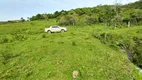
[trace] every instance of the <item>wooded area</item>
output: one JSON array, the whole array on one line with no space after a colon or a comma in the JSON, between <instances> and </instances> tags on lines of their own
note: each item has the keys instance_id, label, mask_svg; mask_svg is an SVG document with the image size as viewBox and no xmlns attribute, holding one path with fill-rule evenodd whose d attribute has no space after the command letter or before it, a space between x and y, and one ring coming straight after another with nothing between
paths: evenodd
<instances>
[{"instance_id":1,"label":"wooded area","mask_svg":"<svg viewBox=\"0 0 142 80\"><path fill-rule=\"evenodd\" d=\"M38 14L28 19L32 21L37 20L42 20L57 19L57 22L61 25L84 25L100 23L107 23L108 26L119 27L129 27L134 25L138 25L142 24L142 8L141 3L142 5L142 0L140 0L134 3L130 3L125 5L120 5L122 4L117 3L114 5L99 5L95 7L91 7L81 8L74 9L67 11L63 10L61 11L57 11L52 14Z\"/></svg>"}]
</instances>

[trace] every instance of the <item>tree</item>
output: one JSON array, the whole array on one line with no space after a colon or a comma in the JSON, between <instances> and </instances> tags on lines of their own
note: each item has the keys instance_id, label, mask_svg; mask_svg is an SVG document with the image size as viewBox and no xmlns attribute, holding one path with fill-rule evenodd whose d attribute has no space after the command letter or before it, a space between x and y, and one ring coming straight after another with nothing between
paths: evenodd
<instances>
[{"instance_id":1,"label":"tree","mask_svg":"<svg viewBox=\"0 0 142 80\"><path fill-rule=\"evenodd\" d=\"M94 23L98 22L98 18L97 14L93 14L91 15L86 17L87 21L87 23L92 24L96 24Z\"/></svg>"},{"instance_id":2,"label":"tree","mask_svg":"<svg viewBox=\"0 0 142 80\"><path fill-rule=\"evenodd\" d=\"M30 21L30 17L27 17L27 21Z\"/></svg>"},{"instance_id":3,"label":"tree","mask_svg":"<svg viewBox=\"0 0 142 80\"><path fill-rule=\"evenodd\" d=\"M21 21L24 22L26 20L22 17L21 16Z\"/></svg>"},{"instance_id":4,"label":"tree","mask_svg":"<svg viewBox=\"0 0 142 80\"><path fill-rule=\"evenodd\" d=\"M122 21L123 21L121 14L120 16L121 10L121 4L117 1L119 0L115 0L114 10L115 14L111 20L111 25L115 26L114 27L114 28L119 27L123 26L122 25Z\"/></svg>"},{"instance_id":5,"label":"tree","mask_svg":"<svg viewBox=\"0 0 142 80\"><path fill-rule=\"evenodd\" d=\"M38 20L44 19L44 18L41 14L37 14L36 17L37 21Z\"/></svg>"},{"instance_id":6,"label":"tree","mask_svg":"<svg viewBox=\"0 0 142 80\"><path fill-rule=\"evenodd\" d=\"M76 24L78 19L77 15L69 15L68 17L70 25L75 25Z\"/></svg>"},{"instance_id":7,"label":"tree","mask_svg":"<svg viewBox=\"0 0 142 80\"><path fill-rule=\"evenodd\" d=\"M75 9L75 12L80 16L84 14L85 14L85 13L82 8L79 8Z\"/></svg>"},{"instance_id":8,"label":"tree","mask_svg":"<svg viewBox=\"0 0 142 80\"><path fill-rule=\"evenodd\" d=\"M68 21L66 16L64 16L60 17L60 19L58 21L60 25L69 25Z\"/></svg>"},{"instance_id":9,"label":"tree","mask_svg":"<svg viewBox=\"0 0 142 80\"><path fill-rule=\"evenodd\" d=\"M54 18L55 18L59 17L61 13L57 11L53 14Z\"/></svg>"},{"instance_id":10,"label":"tree","mask_svg":"<svg viewBox=\"0 0 142 80\"><path fill-rule=\"evenodd\" d=\"M77 23L78 19L77 14L71 14L73 15L68 15L60 17L59 22L59 24L64 25L75 25Z\"/></svg>"}]
</instances>

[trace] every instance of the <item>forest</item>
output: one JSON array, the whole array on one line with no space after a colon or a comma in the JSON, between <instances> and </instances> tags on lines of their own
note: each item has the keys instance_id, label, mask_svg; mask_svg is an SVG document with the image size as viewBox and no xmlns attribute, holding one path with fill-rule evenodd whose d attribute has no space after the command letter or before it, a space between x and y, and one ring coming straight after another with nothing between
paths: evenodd
<instances>
[{"instance_id":1,"label":"forest","mask_svg":"<svg viewBox=\"0 0 142 80\"><path fill-rule=\"evenodd\" d=\"M87 25L101 23L107 23L108 26L119 27L128 27L136 25L141 25L142 23L142 0L140 0L133 3L126 4L124 5L119 4L121 3L117 3L114 5L99 5L95 7L89 7L73 9L68 11L64 10L61 11L57 11L52 14L38 14L29 18L27 18L31 21L38 20L42 20L57 19L57 22L61 25L83 25L81 26Z\"/></svg>"}]
</instances>

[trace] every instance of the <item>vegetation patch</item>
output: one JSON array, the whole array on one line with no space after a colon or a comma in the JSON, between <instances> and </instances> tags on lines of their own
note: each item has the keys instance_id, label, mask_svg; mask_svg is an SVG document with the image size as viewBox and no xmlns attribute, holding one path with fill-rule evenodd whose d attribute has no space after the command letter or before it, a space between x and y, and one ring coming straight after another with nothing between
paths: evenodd
<instances>
[{"instance_id":1,"label":"vegetation patch","mask_svg":"<svg viewBox=\"0 0 142 80\"><path fill-rule=\"evenodd\" d=\"M129 30L129 28L124 30L123 29L113 30L115 31L109 30L111 31L103 32L103 31L98 33L94 35L95 37L101 40L101 42L105 43L106 44L110 45L110 47L115 48L117 48L115 49L122 51L120 50L125 50L126 54L127 52L128 57L132 62L138 66L142 68L142 67L141 67L142 63L140 59L142 55L141 52L142 54L141 48L142 50L142 37L140 32L139 34L139 28L138 30L135 26L134 28L130 28Z\"/></svg>"}]
</instances>

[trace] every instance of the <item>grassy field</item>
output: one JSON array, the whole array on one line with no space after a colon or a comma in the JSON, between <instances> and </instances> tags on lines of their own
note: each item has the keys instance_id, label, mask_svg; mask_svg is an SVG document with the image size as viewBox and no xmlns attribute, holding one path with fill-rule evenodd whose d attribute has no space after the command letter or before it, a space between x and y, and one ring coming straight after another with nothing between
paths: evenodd
<instances>
[{"instance_id":1,"label":"grassy field","mask_svg":"<svg viewBox=\"0 0 142 80\"><path fill-rule=\"evenodd\" d=\"M142 80L142 76L132 63L127 59L127 55L111 48L107 45L103 44L100 40L94 37L94 32L103 31L107 30L106 29L103 25L95 25L82 27L80 26L67 26L68 28L68 32L62 33L56 33L50 34L44 33L44 28L56 24L56 20L52 20L48 21L38 21L19 23L6 24L0 25L0 80ZM73 79L72 74L74 70L80 71L77 79Z\"/></svg>"}]
</instances>

